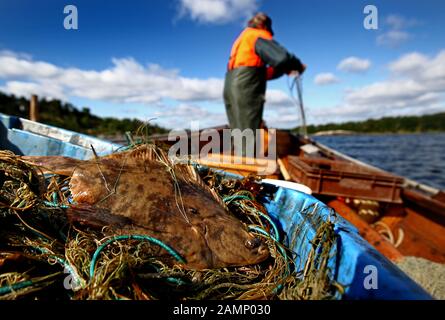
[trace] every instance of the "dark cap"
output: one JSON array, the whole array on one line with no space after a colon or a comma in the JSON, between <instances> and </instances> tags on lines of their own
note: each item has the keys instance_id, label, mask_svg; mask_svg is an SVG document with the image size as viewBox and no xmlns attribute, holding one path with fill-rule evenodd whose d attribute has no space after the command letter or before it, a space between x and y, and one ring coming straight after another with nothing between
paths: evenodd
<instances>
[{"instance_id":1,"label":"dark cap","mask_svg":"<svg viewBox=\"0 0 445 320\"><path fill-rule=\"evenodd\" d=\"M249 27L268 30L272 35L274 34L272 28L272 19L267 15L264 13L260 12L250 19L248 23L248 27Z\"/></svg>"}]
</instances>

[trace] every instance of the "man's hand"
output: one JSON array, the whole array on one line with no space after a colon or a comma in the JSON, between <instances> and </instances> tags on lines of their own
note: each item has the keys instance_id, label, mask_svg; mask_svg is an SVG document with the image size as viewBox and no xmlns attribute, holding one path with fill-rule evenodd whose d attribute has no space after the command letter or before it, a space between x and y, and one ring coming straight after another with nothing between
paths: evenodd
<instances>
[{"instance_id":1,"label":"man's hand","mask_svg":"<svg viewBox=\"0 0 445 320\"><path fill-rule=\"evenodd\" d=\"M291 77L296 77L302 74L303 74L307 67L305 64L302 64L302 68L301 72L300 72L296 70L291 71L288 75Z\"/></svg>"}]
</instances>

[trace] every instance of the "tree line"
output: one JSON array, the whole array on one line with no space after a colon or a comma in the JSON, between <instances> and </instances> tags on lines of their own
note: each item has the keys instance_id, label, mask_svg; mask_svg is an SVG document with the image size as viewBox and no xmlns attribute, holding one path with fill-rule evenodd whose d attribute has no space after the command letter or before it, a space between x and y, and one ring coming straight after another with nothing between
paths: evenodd
<instances>
[{"instance_id":1,"label":"tree line","mask_svg":"<svg viewBox=\"0 0 445 320\"><path fill-rule=\"evenodd\" d=\"M135 132L144 125L143 133L149 135L168 132L168 130L155 124L145 123L137 119L118 119L110 117L101 118L91 113L89 108L84 107L80 110L71 104L56 99L50 100L43 98L38 100L39 110L39 122L50 125L74 131L97 136L106 136L110 137L123 135L126 132ZM9 95L0 92L0 113L26 118L29 118L29 107L30 101L26 98Z\"/></svg>"},{"instance_id":2,"label":"tree line","mask_svg":"<svg viewBox=\"0 0 445 320\"><path fill-rule=\"evenodd\" d=\"M339 123L330 123L319 125L311 125L307 126L308 133L311 134L322 131L337 130L345 130L360 133L409 133L432 132L440 132L445 131L445 112L418 116L405 116L385 117L378 119L369 119L364 121L360 121ZM293 130L297 132L299 131L299 126Z\"/></svg>"},{"instance_id":3,"label":"tree line","mask_svg":"<svg viewBox=\"0 0 445 320\"><path fill-rule=\"evenodd\" d=\"M140 128L145 125L143 135L149 135L163 133L168 133L167 129L152 123L144 123L137 119L118 119L110 117L103 118L92 114L89 108L84 107L80 110L71 104L56 99L50 100L43 98L38 101L40 112L40 122L50 125L74 131L97 136L101 136L112 137L121 136L127 132L135 133ZM386 117L378 119L370 119L363 121L336 123L330 123L319 125L310 125L307 127L309 135L320 131L339 130L345 130L360 133L405 133L428 132L436 132L445 131L445 112L440 113L417 116L408 116ZM8 95L0 92L0 113L26 118L29 116L29 100L25 98L12 95ZM299 132L299 126L292 131Z\"/></svg>"}]
</instances>

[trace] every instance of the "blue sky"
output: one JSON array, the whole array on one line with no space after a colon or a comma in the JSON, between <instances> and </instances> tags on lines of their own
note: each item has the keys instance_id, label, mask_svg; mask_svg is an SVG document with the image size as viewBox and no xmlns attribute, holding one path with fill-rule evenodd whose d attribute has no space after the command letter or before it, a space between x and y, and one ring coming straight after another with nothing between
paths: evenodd
<instances>
[{"instance_id":1,"label":"blue sky","mask_svg":"<svg viewBox=\"0 0 445 320\"><path fill-rule=\"evenodd\" d=\"M254 11L264 11L272 17L276 40L298 56L308 67L303 79L304 99L310 123L356 120L389 115L431 113L445 110L445 39L444 2L431 0L418 1L404 0L367 1L323 0L302 1L288 0L193 0L109 1L87 0L66 2L55 0L25 1L0 1L0 91L28 96L32 93L68 101L79 107L88 106L96 115L147 119L156 118L156 122L169 127L190 127L190 121L199 120L202 126L224 124L226 120L222 98L222 85L231 45L244 26L246 20ZM299 124L298 108L290 101L286 77L268 83L265 119L269 126L293 127ZM366 30L363 26L364 8L369 3L378 8L378 30ZM75 5L78 11L78 30L66 30L63 26L65 15L62 9L69 4Z\"/></svg>"}]
</instances>

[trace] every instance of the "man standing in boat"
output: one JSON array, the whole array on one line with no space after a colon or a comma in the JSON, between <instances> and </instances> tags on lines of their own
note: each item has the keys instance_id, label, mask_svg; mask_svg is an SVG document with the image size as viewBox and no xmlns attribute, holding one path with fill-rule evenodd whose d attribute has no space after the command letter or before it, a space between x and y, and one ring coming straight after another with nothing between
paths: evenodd
<instances>
[{"instance_id":1,"label":"man standing in boat","mask_svg":"<svg viewBox=\"0 0 445 320\"><path fill-rule=\"evenodd\" d=\"M271 18L263 13L258 13L249 20L248 25L234 42L231 52L224 84L224 100L226 111L231 129L239 129L243 131L250 128L254 133L261 128L267 81L278 78L285 74L291 75L303 73L306 67L296 56L290 53L273 39L272 22ZM252 142L246 135L246 144L255 144L255 138ZM243 147L243 156L246 151Z\"/></svg>"}]
</instances>

